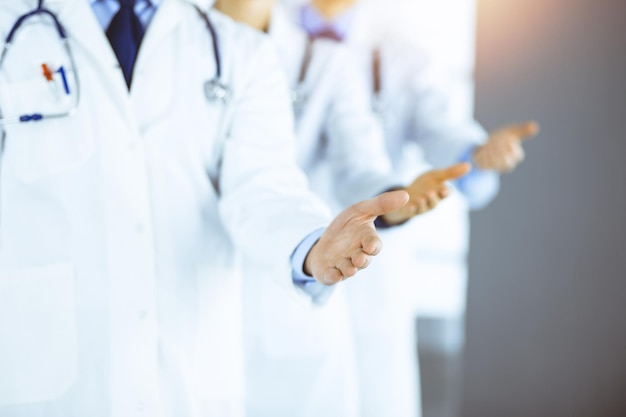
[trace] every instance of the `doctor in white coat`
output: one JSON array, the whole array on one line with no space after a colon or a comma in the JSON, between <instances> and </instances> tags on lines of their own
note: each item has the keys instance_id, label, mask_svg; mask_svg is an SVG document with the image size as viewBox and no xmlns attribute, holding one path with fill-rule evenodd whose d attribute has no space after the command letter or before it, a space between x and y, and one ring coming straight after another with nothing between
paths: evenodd
<instances>
[{"instance_id":1,"label":"doctor in white coat","mask_svg":"<svg viewBox=\"0 0 626 417\"><path fill-rule=\"evenodd\" d=\"M354 328L360 383L361 408L364 416L414 416L420 414L418 365L416 352L415 317L424 300L431 302L423 293L434 295L435 299L451 300L446 307L458 311L464 308L468 238L468 206L481 209L494 198L499 188L498 172L510 171L523 160L522 139L536 135L537 126L533 123L507 127L489 136L458 101L457 86L405 41L393 33L393 26L381 19L380 9L388 9L388 5L377 8L351 0L313 0L312 6L295 7L294 16L312 36L330 37L348 44L355 54L361 70L367 77L371 105L377 112L385 128L386 144L396 173L402 178L409 178L426 169L462 161L473 163L475 170L455 184L462 193L455 193L435 210L414 220L406 227L385 231L387 246L397 259L385 257L365 273L365 279L351 283L344 289L348 293ZM438 298L436 291L448 291L447 295Z\"/></svg>"},{"instance_id":2,"label":"doctor in white coat","mask_svg":"<svg viewBox=\"0 0 626 417\"><path fill-rule=\"evenodd\" d=\"M381 127L369 106L368 90L363 79L346 49L329 40L311 40L274 1L219 0L214 6L237 20L268 33L278 48L279 56L292 88L296 121L298 163L308 175L313 189L337 208L402 183L393 176L386 152ZM260 270L256 268L244 278L247 346L247 410L249 416L358 416L353 346L344 295L340 287L323 308L295 303L281 296L280 290L256 278ZM407 189L416 201L415 211L422 213L435 206L447 192L444 182L467 172L467 166L462 164L445 170L429 172L415 179ZM439 188L445 194L429 196Z\"/></svg>"},{"instance_id":3,"label":"doctor in white coat","mask_svg":"<svg viewBox=\"0 0 626 417\"><path fill-rule=\"evenodd\" d=\"M171 0L145 2L68 0L28 1L0 0L0 36L9 43L0 57L0 123L2 146L0 173L0 416L20 417L241 416L243 407L240 253L274 267L276 282L291 293L309 293L323 283L330 285L349 277L367 265L382 246L373 228L373 218L399 209L408 199L405 192L388 193L345 210L323 231L329 217L325 208L307 189L305 177L296 166L288 90L268 41L213 11L207 16L216 36L211 36L200 2ZM138 56L128 72L128 54L146 27ZM215 95L215 75L228 88L227 101ZM216 44L223 51L216 60Z\"/></svg>"}]
</instances>

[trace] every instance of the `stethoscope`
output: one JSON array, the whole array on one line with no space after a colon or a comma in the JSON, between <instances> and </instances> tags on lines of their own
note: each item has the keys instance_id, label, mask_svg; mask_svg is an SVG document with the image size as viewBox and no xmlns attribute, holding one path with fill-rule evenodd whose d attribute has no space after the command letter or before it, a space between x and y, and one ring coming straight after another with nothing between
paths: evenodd
<instances>
[{"instance_id":1,"label":"stethoscope","mask_svg":"<svg viewBox=\"0 0 626 417\"><path fill-rule=\"evenodd\" d=\"M213 78L205 82L204 87L205 96L209 101L223 104L227 104L230 100L232 96L232 89L222 81L222 68L221 55L219 47L219 40L217 32L208 15L206 12L196 5L193 5L201 18L204 22L209 33L213 44L214 59L216 67L216 72Z\"/></svg>"},{"instance_id":2,"label":"stethoscope","mask_svg":"<svg viewBox=\"0 0 626 417\"><path fill-rule=\"evenodd\" d=\"M302 61L298 79L296 86L291 89L291 96L294 112L298 115L302 110L308 98L308 95L305 86L305 84L313 54L313 48L314 38L308 35L304 55Z\"/></svg>"},{"instance_id":3,"label":"stethoscope","mask_svg":"<svg viewBox=\"0 0 626 417\"><path fill-rule=\"evenodd\" d=\"M308 96L305 85L311 62L312 62L314 38L310 35L307 39L305 51L302 62L297 83L291 90L291 97L294 111L298 116L307 102ZM388 106L383 98L382 89L381 53L379 48L375 48L372 53L372 78L373 82L372 99L372 109L377 115L381 116L386 113Z\"/></svg>"},{"instance_id":4,"label":"stethoscope","mask_svg":"<svg viewBox=\"0 0 626 417\"><path fill-rule=\"evenodd\" d=\"M377 115L381 116L385 114L388 107L383 97L382 90L381 52L379 48L374 48L372 55L372 74L373 86L372 109Z\"/></svg>"},{"instance_id":5,"label":"stethoscope","mask_svg":"<svg viewBox=\"0 0 626 417\"><path fill-rule=\"evenodd\" d=\"M74 96L72 105L66 110L58 113L35 113L25 114L14 117L3 117L0 111L0 125L19 123L35 122L47 119L57 119L71 116L77 111L80 100L80 84L73 55L69 43L66 31L54 13L43 6L44 0L38 0L38 4L35 9L18 17L16 21L6 37L0 58L0 72L3 68L4 62L9 51L13 45L14 38L21 27L30 18L41 15L47 15L52 21L62 44L69 59L71 69L68 70L62 67L54 71L48 68L46 64L42 64L42 75L50 82L54 82L55 73L59 75L62 79L65 94ZM70 90L69 83L67 78L69 73L73 74L74 82L73 90Z\"/></svg>"},{"instance_id":6,"label":"stethoscope","mask_svg":"<svg viewBox=\"0 0 626 417\"><path fill-rule=\"evenodd\" d=\"M55 77L61 77L64 94L73 96L72 105L65 111L54 113L32 113L11 117L4 117L0 110L0 125L34 122L50 119L57 119L72 116L77 111L80 101L80 83L76 63L69 42L66 30L60 22L56 14L44 6L44 0L38 0L37 7L31 11L19 16L6 37L0 57L0 71L2 71L5 60L9 50L12 50L14 39L23 24L31 18L37 16L48 16L54 24L55 29L69 60L71 68L67 69L63 67L53 70L42 64L42 75L50 82L55 82ZM212 40L216 70L215 76L204 83L204 92L207 99L211 102L227 104L232 94L231 90L222 80L222 64L217 33L207 13L197 6L193 5L206 26ZM71 90L67 74L72 74L74 83Z\"/></svg>"}]
</instances>

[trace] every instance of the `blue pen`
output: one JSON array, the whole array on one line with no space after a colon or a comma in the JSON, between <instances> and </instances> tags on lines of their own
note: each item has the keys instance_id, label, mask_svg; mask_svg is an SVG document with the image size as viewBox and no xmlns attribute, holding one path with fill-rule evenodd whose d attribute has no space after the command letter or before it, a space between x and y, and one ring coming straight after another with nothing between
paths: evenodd
<instances>
[{"instance_id":1,"label":"blue pen","mask_svg":"<svg viewBox=\"0 0 626 417\"><path fill-rule=\"evenodd\" d=\"M68 95L70 95L70 91L68 81L66 75L66 73L62 65L57 71L61 76L65 92Z\"/></svg>"}]
</instances>

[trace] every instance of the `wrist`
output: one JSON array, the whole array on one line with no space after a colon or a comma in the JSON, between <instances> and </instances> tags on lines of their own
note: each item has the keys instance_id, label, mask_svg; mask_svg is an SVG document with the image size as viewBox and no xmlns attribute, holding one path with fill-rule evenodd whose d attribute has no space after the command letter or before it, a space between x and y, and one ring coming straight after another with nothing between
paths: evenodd
<instances>
[{"instance_id":1,"label":"wrist","mask_svg":"<svg viewBox=\"0 0 626 417\"><path fill-rule=\"evenodd\" d=\"M476 148L471 154L469 161L474 167L480 170L488 170L489 168L485 163L483 160L482 154L484 150L484 145Z\"/></svg>"},{"instance_id":2,"label":"wrist","mask_svg":"<svg viewBox=\"0 0 626 417\"><path fill-rule=\"evenodd\" d=\"M303 271L305 275L309 277L314 278L314 260L316 257L316 250L318 245L317 241L311 248L309 252L307 254L304 261L303 266Z\"/></svg>"}]
</instances>

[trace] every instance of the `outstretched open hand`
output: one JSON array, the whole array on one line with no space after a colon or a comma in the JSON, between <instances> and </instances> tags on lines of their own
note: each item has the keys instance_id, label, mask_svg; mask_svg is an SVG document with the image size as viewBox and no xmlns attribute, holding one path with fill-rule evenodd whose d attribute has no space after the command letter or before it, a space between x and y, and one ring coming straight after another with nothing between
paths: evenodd
<instances>
[{"instance_id":1,"label":"outstretched open hand","mask_svg":"<svg viewBox=\"0 0 626 417\"><path fill-rule=\"evenodd\" d=\"M539 131L539 126L535 121L530 121L522 124L505 126L492 132L487 143L477 148L474 152L473 159L476 166L483 170L493 170L502 173L513 171L525 159L525 153L521 143L536 136Z\"/></svg>"},{"instance_id":2,"label":"outstretched open hand","mask_svg":"<svg viewBox=\"0 0 626 417\"><path fill-rule=\"evenodd\" d=\"M459 163L443 169L437 169L431 170L417 177L412 184L404 189L408 192L410 198L408 203L404 206L388 214L382 216L382 220L389 225L393 225L400 224L408 220L413 216L425 213L433 209L452 192L446 182L457 179L467 174L472 169L469 163Z\"/></svg>"},{"instance_id":3,"label":"outstretched open hand","mask_svg":"<svg viewBox=\"0 0 626 417\"><path fill-rule=\"evenodd\" d=\"M379 195L375 198L357 203L347 208L336 217L310 251L305 261L304 268L305 273L312 276L319 282L326 285L332 285L355 275L360 269L364 269L370 264L372 257L378 254L382 248L382 243L376 232L374 221L378 216L382 216L403 206L408 202L409 198L405 191L393 191Z\"/></svg>"}]
</instances>

